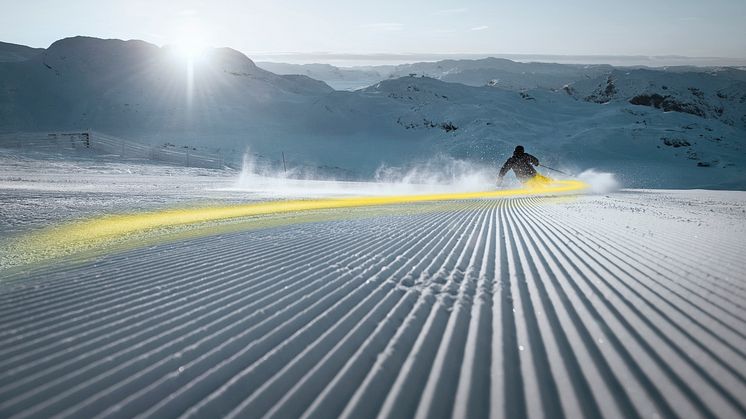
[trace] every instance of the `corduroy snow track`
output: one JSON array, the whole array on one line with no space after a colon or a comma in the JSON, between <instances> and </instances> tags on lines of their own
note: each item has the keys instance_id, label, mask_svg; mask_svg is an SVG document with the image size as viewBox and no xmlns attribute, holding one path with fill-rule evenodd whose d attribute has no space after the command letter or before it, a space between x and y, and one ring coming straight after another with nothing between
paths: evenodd
<instances>
[{"instance_id":1,"label":"corduroy snow track","mask_svg":"<svg viewBox=\"0 0 746 419\"><path fill-rule=\"evenodd\" d=\"M14 274L0 283L0 417L187 417L356 418L377 417L455 418L746 417L746 245L741 235L706 231L670 218L642 227L614 217L626 208L623 196L602 211L583 211L600 197L533 197L458 201L411 213L299 224L195 238L121 251L80 263L56 264ZM666 212L665 201L652 211Z\"/></svg>"}]
</instances>

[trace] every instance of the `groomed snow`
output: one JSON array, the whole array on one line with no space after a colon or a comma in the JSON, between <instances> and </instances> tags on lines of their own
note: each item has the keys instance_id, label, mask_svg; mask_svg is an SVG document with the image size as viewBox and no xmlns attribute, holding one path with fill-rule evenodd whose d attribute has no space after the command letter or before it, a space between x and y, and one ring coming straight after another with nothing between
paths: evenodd
<instances>
[{"instance_id":1,"label":"groomed snow","mask_svg":"<svg viewBox=\"0 0 746 419\"><path fill-rule=\"evenodd\" d=\"M745 417L746 384L746 260L746 192L624 190L594 195L473 200L397 206L373 215L289 224L160 243L68 263L32 266L24 271L7 271L0 283L0 417L318 417L710 417ZM235 187L235 177L197 169L176 169L130 164L128 176L112 176L113 163L36 179L27 162L2 172L3 229L14 237L67 219L204 201L241 202L265 196ZM55 205L52 216L35 216L35 209ZM70 163L32 161L35 165L63 166ZM107 180L122 182L107 193Z\"/></svg>"}]
</instances>

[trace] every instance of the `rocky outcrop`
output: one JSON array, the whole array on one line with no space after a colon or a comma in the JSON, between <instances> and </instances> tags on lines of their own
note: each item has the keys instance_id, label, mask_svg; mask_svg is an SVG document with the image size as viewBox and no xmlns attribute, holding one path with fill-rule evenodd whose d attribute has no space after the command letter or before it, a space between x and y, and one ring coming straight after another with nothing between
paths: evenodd
<instances>
[{"instance_id":1,"label":"rocky outcrop","mask_svg":"<svg viewBox=\"0 0 746 419\"><path fill-rule=\"evenodd\" d=\"M435 122L424 117L421 122L404 122L401 117L397 119L397 123L407 129L430 128L439 128L448 133L458 130L458 126L450 121L440 122L441 123Z\"/></svg>"},{"instance_id":2,"label":"rocky outcrop","mask_svg":"<svg viewBox=\"0 0 746 419\"><path fill-rule=\"evenodd\" d=\"M614 97L618 91L614 83L613 77L611 75L607 77L605 85L601 87L590 95L585 98L586 101L602 104L610 102Z\"/></svg>"},{"instance_id":3,"label":"rocky outcrop","mask_svg":"<svg viewBox=\"0 0 746 419\"><path fill-rule=\"evenodd\" d=\"M643 94L635 96L629 100L629 103L635 105L649 106L669 112L669 111L686 113L702 117L706 117L706 112L701 107L694 104L680 101L675 99L669 95L661 95L657 93L651 94ZM719 113L722 114L722 109Z\"/></svg>"}]
</instances>

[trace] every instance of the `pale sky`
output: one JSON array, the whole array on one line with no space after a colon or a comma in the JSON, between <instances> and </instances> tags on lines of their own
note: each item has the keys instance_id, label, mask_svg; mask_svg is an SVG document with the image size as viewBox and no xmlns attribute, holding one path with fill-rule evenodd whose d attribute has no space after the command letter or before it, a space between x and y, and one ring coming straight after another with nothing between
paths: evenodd
<instances>
[{"instance_id":1,"label":"pale sky","mask_svg":"<svg viewBox=\"0 0 746 419\"><path fill-rule=\"evenodd\" d=\"M368 1L338 0L212 0L165 1L161 0L0 0L0 41L45 48L59 38L82 35L104 38L140 39L159 45L174 43L185 37L213 46L229 46L251 56L264 53L346 53L363 54L390 53L491 54L630 55L678 55L694 57L719 57L746 58L746 0L541 0L525 1L475 0L458 2L439 0L384 0Z\"/></svg>"}]
</instances>

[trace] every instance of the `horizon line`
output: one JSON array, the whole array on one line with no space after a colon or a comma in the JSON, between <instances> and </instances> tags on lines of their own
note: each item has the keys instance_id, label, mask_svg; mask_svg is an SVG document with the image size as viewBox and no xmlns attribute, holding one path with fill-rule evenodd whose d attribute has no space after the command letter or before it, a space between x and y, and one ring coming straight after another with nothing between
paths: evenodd
<instances>
[{"instance_id":1,"label":"horizon line","mask_svg":"<svg viewBox=\"0 0 746 419\"><path fill-rule=\"evenodd\" d=\"M255 61L294 64L331 64L312 60L348 61L353 62L362 61L385 62L390 61L393 65L395 61L401 64L456 59L514 58L519 59L558 59L557 63L568 64L611 64L611 62L604 62L586 61L604 59L627 61L640 60L661 66L683 65L700 66L716 66L737 67L746 66L746 57L708 56L692 56L677 54L652 54L592 53L509 53L487 52L354 52L328 51L246 51L230 46L209 45L210 48L230 48L240 52ZM162 48L168 45L137 38L124 39L120 38L100 38L96 36L84 35L76 35L56 39L51 45L61 40L79 37L87 37L105 40L138 41L149 43ZM29 48L45 50L49 47L35 47L28 45L5 41L0 41L5 43L23 46ZM294 58L302 62L274 61L282 58ZM667 64L656 62L665 60L682 61L675 63ZM645 65L638 62L631 62L626 65ZM375 64L359 64L359 66L369 66ZM581 62L572 62L567 60L581 60Z\"/></svg>"}]
</instances>

